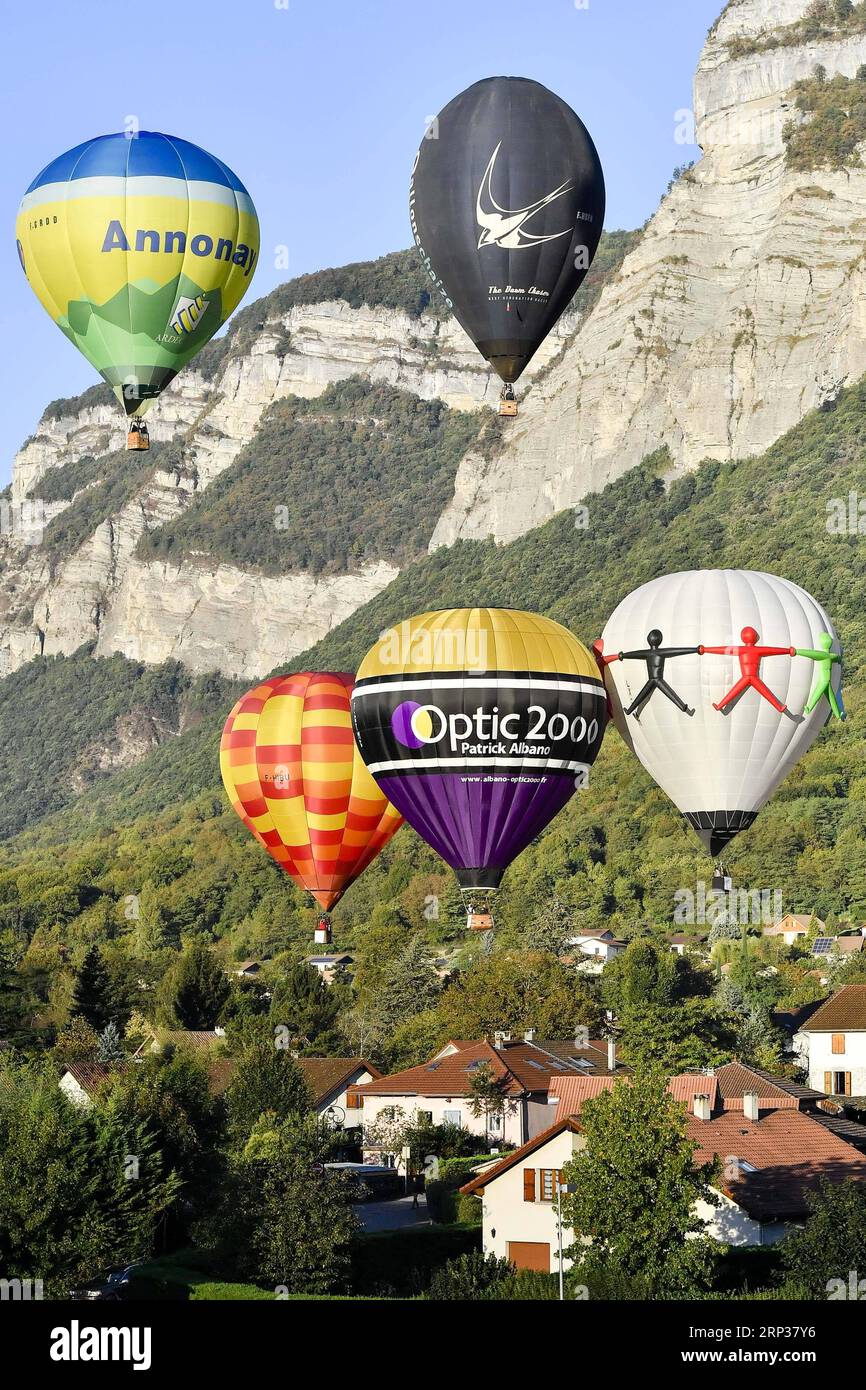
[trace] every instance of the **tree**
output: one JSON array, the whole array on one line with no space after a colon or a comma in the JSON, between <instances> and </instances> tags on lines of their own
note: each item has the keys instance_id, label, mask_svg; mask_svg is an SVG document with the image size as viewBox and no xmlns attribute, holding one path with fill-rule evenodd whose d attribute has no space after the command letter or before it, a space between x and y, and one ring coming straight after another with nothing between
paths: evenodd
<instances>
[{"instance_id":1,"label":"tree","mask_svg":"<svg viewBox=\"0 0 866 1390\"><path fill-rule=\"evenodd\" d=\"M704 1278L712 1242L701 1238L702 1224L695 1210L697 1202L718 1203L710 1186L715 1165L696 1166L693 1157L696 1146L687 1138L685 1110L667 1091L664 1072L644 1070L584 1104L580 1120L585 1146L563 1169L563 1180L576 1190L562 1198L563 1223L577 1238L569 1253L587 1267L600 1266L626 1275L646 1278L656 1294L675 1293L685 1297ZM580 1242L592 1242L586 1250Z\"/></svg>"},{"instance_id":2,"label":"tree","mask_svg":"<svg viewBox=\"0 0 866 1390\"><path fill-rule=\"evenodd\" d=\"M311 1097L305 1078L288 1050L280 1045L272 1033L259 1029L243 1040L235 1074L226 1093L229 1126L235 1143L244 1144L262 1114L272 1114L277 1121L310 1111Z\"/></svg>"},{"instance_id":3,"label":"tree","mask_svg":"<svg viewBox=\"0 0 866 1390\"><path fill-rule=\"evenodd\" d=\"M295 1118L277 1125L269 1134L260 1158L251 1142L249 1155L235 1157L216 1215L198 1235L209 1244L219 1242L238 1271L262 1284L291 1293L325 1294L342 1291L347 1287L351 1241L358 1228L345 1176L321 1168L321 1159L327 1157L313 1117Z\"/></svg>"},{"instance_id":4,"label":"tree","mask_svg":"<svg viewBox=\"0 0 866 1390\"><path fill-rule=\"evenodd\" d=\"M70 1103L58 1088L53 1071L33 1063L19 1067L0 1062L0 1251L0 1265L6 1277L43 1278L49 1296L64 1297L77 1282L91 1278L109 1264L147 1257L153 1247L157 1225L177 1195L178 1179L168 1170L148 1125L123 1122L98 1106L85 1110Z\"/></svg>"},{"instance_id":5,"label":"tree","mask_svg":"<svg viewBox=\"0 0 866 1390\"><path fill-rule=\"evenodd\" d=\"M178 1028L190 1030L209 1030L214 1028L229 997L230 985L224 970L204 943L196 942L180 955L165 977L160 990L160 1013L163 1021Z\"/></svg>"},{"instance_id":6,"label":"tree","mask_svg":"<svg viewBox=\"0 0 866 1390\"><path fill-rule=\"evenodd\" d=\"M71 1017L79 1016L99 1034L115 1017L110 979L98 946L94 943L89 949L76 976L70 1008Z\"/></svg>"},{"instance_id":7,"label":"tree","mask_svg":"<svg viewBox=\"0 0 866 1390\"><path fill-rule=\"evenodd\" d=\"M402 1023L434 1006L439 992L439 980L432 962L431 953L423 936L419 933L410 939L401 952L390 964L384 976L380 1004L380 1010L383 1026L389 1032Z\"/></svg>"},{"instance_id":8,"label":"tree","mask_svg":"<svg viewBox=\"0 0 866 1390\"><path fill-rule=\"evenodd\" d=\"M467 1107L475 1118L485 1117L485 1129L489 1129L491 1120L502 1116L507 1112L512 1113L516 1107L516 1100L508 1092L508 1078L495 1075L490 1064L485 1062L476 1068L470 1078L470 1089Z\"/></svg>"},{"instance_id":9,"label":"tree","mask_svg":"<svg viewBox=\"0 0 866 1390\"><path fill-rule=\"evenodd\" d=\"M99 1051L99 1034L78 1014L58 1033L53 1052L55 1061L62 1066L67 1066L77 1062L97 1060Z\"/></svg>"},{"instance_id":10,"label":"tree","mask_svg":"<svg viewBox=\"0 0 866 1390\"><path fill-rule=\"evenodd\" d=\"M850 1296L848 1285L851 1272L855 1272L857 1280L866 1278L866 1198L862 1184L851 1180L836 1184L824 1179L818 1192L808 1198L812 1213L804 1226L786 1239L782 1247L783 1262L792 1280L802 1287L810 1299L845 1298ZM841 1281L841 1288L833 1281Z\"/></svg>"},{"instance_id":11,"label":"tree","mask_svg":"<svg viewBox=\"0 0 866 1390\"><path fill-rule=\"evenodd\" d=\"M270 1011L273 1023L284 1025L294 1043L300 1050L313 1049L319 1054L339 1045L340 1036L336 1028L340 1005L340 993L335 987L326 985L316 969L302 962L293 966L286 977L275 987Z\"/></svg>"},{"instance_id":12,"label":"tree","mask_svg":"<svg viewBox=\"0 0 866 1390\"><path fill-rule=\"evenodd\" d=\"M24 980L17 967L12 949L6 944L0 943L0 1037L7 1041L14 1041L24 1032L28 1011L28 994Z\"/></svg>"},{"instance_id":13,"label":"tree","mask_svg":"<svg viewBox=\"0 0 866 1390\"><path fill-rule=\"evenodd\" d=\"M99 1036L97 1055L97 1060L102 1063L108 1063L123 1060L125 1054L122 1045L120 1032L115 1023L110 1022Z\"/></svg>"},{"instance_id":14,"label":"tree","mask_svg":"<svg viewBox=\"0 0 866 1390\"><path fill-rule=\"evenodd\" d=\"M447 1036L461 1038L481 1038L501 1030L517 1032L534 1027L541 1038L573 1038L578 1027L598 1028L600 1012L585 983L555 958L543 952L493 950L493 954L477 958L442 995L439 1010Z\"/></svg>"},{"instance_id":15,"label":"tree","mask_svg":"<svg viewBox=\"0 0 866 1390\"><path fill-rule=\"evenodd\" d=\"M714 1002L699 998L686 998L673 1007L656 1004L632 1007L619 1017L622 1028L620 1049L622 1060L629 1066L658 1066L669 1074L718 1065L731 1059L735 1046L734 1019L720 1010Z\"/></svg>"}]
</instances>

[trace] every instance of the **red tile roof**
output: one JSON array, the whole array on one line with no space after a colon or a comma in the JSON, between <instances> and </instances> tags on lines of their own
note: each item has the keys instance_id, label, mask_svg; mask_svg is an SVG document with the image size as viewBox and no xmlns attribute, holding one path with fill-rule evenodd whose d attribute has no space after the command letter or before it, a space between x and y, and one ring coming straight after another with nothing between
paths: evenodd
<instances>
[{"instance_id":1,"label":"red tile roof","mask_svg":"<svg viewBox=\"0 0 866 1390\"><path fill-rule=\"evenodd\" d=\"M619 1072L616 1076L571 1076L552 1079L549 1090L550 1098L556 1097L558 1101L557 1117L561 1119L568 1115L580 1115L584 1102L612 1088L620 1078ZM716 1106L718 1085L715 1076L700 1074L682 1074L671 1079L667 1088L674 1098L690 1107L696 1095L704 1094L709 1095L711 1109Z\"/></svg>"},{"instance_id":2,"label":"red tile roof","mask_svg":"<svg viewBox=\"0 0 866 1390\"><path fill-rule=\"evenodd\" d=\"M808 1214L807 1194L816 1191L822 1178L837 1183L851 1177L866 1184L866 1160L856 1150L810 1116L797 1110L775 1109L754 1123L733 1112L723 1113L703 1122L690 1114L687 1124L688 1136L698 1145L693 1161L706 1164L717 1154L729 1170L718 1186L751 1216L762 1221L799 1218ZM755 1172L741 1169L739 1177L730 1176L731 1163L738 1159L754 1166Z\"/></svg>"},{"instance_id":3,"label":"red tile roof","mask_svg":"<svg viewBox=\"0 0 866 1390\"><path fill-rule=\"evenodd\" d=\"M572 1116L566 1116L540 1132L522 1146L508 1154L496 1164L487 1168L471 1181L460 1188L461 1193L474 1193L481 1196L486 1185L542 1146L557 1135L567 1130L578 1134L581 1128L577 1119Z\"/></svg>"},{"instance_id":4,"label":"red tile roof","mask_svg":"<svg viewBox=\"0 0 866 1390\"><path fill-rule=\"evenodd\" d=\"M77 1061L66 1064L65 1071L71 1074L80 1087L92 1098L98 1090L117 1070L119 1064L109 1065L97 1062L83 1061Z\"/></svg>"},{"instance_id":5,"label":"red tile roof","mask_svg":"<svg viewBox=\"0 0 866 1390\"><path fill-rule=\"evenodd\" d=\"M731 1062L715 1068L715 1075L725 1111L743 1111L743 1096L750 1092L756 1093L759 1100L759 1109L799 1109L799 1098L787 1090L774 1078L737 1062Z\"/></svg>"},{"instance_id":6,"label":"red tile roof","mask_svg":"<svg viewBox=\"0 0 866 1390\"><path fill-rule=\"evenodd\" d=\"M461 1096L470 1094L472 1077L479 1065L488 1064L494 1077L502 1081L506 1095L521 1095L531 1092L547 1092L553 1077L580 1074L574 1063L584 1061L587 1073L608 1075L606 1051L601 1045L579 1047L574 1042L510 1040L497 1048L487 1041L475 1042L458 1040L451 1043L458 1050L445 1056L443 1050L428 1062L353 1088L363 1095Z\"/></svg>"},{"instance_id":7,"label":"red tile roof","mask_svg":"<svg viewBox=\"0 0 866 1390\"><path fill-rule=\"evenodd\" d=\"M809 1019L804 1028L804 1032L821 1031L859 1031L866 1030L866 984L851 984L844 987L828 999Z\"/></svg>"},{"instance_id":8,"label":"red tile roof","mask_svg":"<svg viewBox=\"0 0 866 1390\"><path fill-rule=\"evenodd\" d=\"M347 1058L324 1057L326 1058L297 1058L297 1064L305 1077L313 1098L313 1104L317 1106L336 1090L342 1089L356 1072L362 1069L368 1071L375 1079L381 1076L380 1070L373 1064L361 1057Z\"/></svg>"}]
</instances>

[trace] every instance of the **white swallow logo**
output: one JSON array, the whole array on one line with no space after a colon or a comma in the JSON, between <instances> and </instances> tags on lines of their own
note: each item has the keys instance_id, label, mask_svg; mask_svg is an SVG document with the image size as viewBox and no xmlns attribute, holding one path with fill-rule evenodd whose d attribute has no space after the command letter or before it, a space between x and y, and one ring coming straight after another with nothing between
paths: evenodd
<instances>
[{"instance_id":1,"label":"white swallow logo","mask_svg":"<svg viewBox=\"0 0 866 1390\"><path fill-rule=\"evenodd\" d=\"M533 204L517 210L509 211L497 203L492 192L492 174L501 145L501 140L493 152L478 190L476 205L476 218L481 231L477 247L494 244L506 249L521 249L572 234L573 228L568 228L556 233L537 235L523 230L526 222L543 208L566 193L573 186L569 180ZM486 209L483 204L485 198L490 206Z\"/></svg>"}]
</instances>

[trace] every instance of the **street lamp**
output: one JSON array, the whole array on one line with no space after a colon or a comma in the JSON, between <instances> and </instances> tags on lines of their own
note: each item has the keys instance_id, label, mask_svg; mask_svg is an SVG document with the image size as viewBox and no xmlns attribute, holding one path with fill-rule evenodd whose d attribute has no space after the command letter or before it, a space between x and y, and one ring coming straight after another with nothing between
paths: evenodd
<instances>
[{"instance_id":1,"label":"street lamp","mask_svg":"<svg viewBox=\"0 0 866 1390\"><path fill-rule=\"evenodd\" d=\"M564 1302L563 1246L562 1229L562 1218L561 1197L563 1193L570 1194L577 1192L577 1185L557 1182L557 1215L558 1237L559 1300Z\"/></svg>"}]
</instances>

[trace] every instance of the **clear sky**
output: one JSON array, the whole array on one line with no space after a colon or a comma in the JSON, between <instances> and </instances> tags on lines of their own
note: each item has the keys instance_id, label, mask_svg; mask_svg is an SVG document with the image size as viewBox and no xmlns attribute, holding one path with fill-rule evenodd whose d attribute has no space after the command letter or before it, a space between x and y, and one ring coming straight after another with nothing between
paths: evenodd
<instances>
[{"instance_id":1,"label":"clear sky","mask_svg":"<svg viewBox=\"0 0 866 1390\"><path fill-rule=\"evenodd\" d=\"M261 222L263 250L250 296L257 297L292 275L372 257L409 245L407 190L412 161L428 119L471 82L500 73L534 77L562 96L586 122L599 150L607 179L607 227L636 227L654 211L674 167L700 154L675 142L675 111L692 106L692 77L701 46L723 0L412 0L150 0L143 6L112 0L32 0L8 10L3 27L6 44L0 110L5 132L2 185L6 222L2 316L3 409L0 418L0 484L10 477L12 457L50 399L75 394L100 378L50 321L24 279L15 252L14 221L20 197L48 160L91 136L121 129L129 115L142 127L185 137L217 154L237 172L254 197ZM274 268L278 247L288 247L288 271Z\"/></svg>"}]
</instances>

